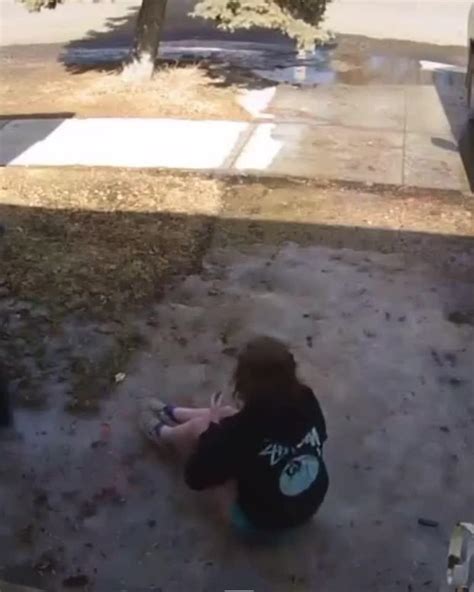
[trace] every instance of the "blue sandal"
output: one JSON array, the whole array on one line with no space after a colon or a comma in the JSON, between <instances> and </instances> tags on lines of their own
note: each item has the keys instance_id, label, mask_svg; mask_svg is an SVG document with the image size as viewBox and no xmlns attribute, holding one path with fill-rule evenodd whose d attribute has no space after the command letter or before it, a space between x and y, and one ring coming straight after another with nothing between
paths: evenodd
<instances>
[{"instance_id":1,"label":"blue sandal","mask_svg":"<svg viewBox=\"0 0 474 592\"><path fill-rule=\"evenodd\" d=\"M139 415L139 422L141 430L147 438L157 444L161 444L161 432L164 427L175 427L179 424L174 416L174 407L163 403L156 399L148 399L142 403Z\"/></svg>"}]
</instances>

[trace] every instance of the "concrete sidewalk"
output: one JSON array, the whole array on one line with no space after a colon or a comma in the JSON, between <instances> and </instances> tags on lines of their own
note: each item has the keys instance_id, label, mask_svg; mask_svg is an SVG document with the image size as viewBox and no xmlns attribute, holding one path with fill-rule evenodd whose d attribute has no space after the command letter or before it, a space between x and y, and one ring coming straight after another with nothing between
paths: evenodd
<instances>
[{"instance_id":1,"label":"concrete sidewalk","mask_svg":"<svg viewBox=\"0 0 474 592\"><path fill-rule=\"evenodd\" d=\"M465 114L449 97L442 103L434 86L380 86L362 87L337 85L304 89L280 86L267 109L253 122L221 121L195 121L164 119L28 119L4 121L0 133L0 164L12 166L89 166L142 167L265 174L404 185L468 191L469 183L457 143L465 124Z\"/></svg>"}]
</instances>

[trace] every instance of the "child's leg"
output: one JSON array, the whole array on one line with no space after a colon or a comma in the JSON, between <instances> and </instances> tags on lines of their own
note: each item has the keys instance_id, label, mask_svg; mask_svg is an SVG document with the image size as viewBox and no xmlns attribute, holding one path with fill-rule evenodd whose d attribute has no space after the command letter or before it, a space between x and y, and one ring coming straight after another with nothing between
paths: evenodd
<instances>
[{"instance_id":1,"label":"child's leg","mask_svg":"<svg viewBox=\"0 0 474 592\"><path fill-rule=\"evenodd\" d=\"M200 417L207 417L210 411L209 407L201 408L177 407L173 407L173 415L177 422L181 424Z\"/></svg>"},{"instance_id":2,"label":"child's leg","mask_svg":"<svg viewBox=\"0 0 474 592\"><path fill-rule=\"evenodd\" d=\"M197 418L209 417L210 413L210 408L195 408L177 407L173 407L173 415L178 423L184 423ZM214 418L218 420L231 416L238 412L238 410L231 406L224 406L214 409Z\"/></svg>"},{"instance_id":3,"label":"child's leg","mask_svg":"<svg viewBox=\"0 0 474 592\"><path fill-rule=\"evenodd\" d=\"M161 417L157 410L159 405L157 401L150 401L143 408L140 415L141 428L150 440L161 446L166 446L172 448L182 457L187 457L192 451L200 435L207 430L211 421L217 421L234 414L238 411L231 407L196 409L180 408L172 409L173 417L179 421L189 419L177 425L170 424ZM192 414L196 416L191 418ZM191 413L195 411L199 413Z\"/></svg>"},{"instance_id":4,"label":"child's leg","mask_svg":"<svg viewBox=\"0 0 474 592\"><path fill-rule=\"evenodd\" d=\"M209 408L198 408L178 407L171 404L168 404L156 398L150 398L143 401L142 408L153 413L165 424L173 426L186 422L199 417L204 417L209 415Z\"/></svg>"},{"instance_id":5,"label":"child's leg","mask_svg":"<svg viewBox=\"0 0 474 592\"><path fill-rule=\"evenodd\" d=\"M163 426L160 431L160 441L164 444L169 445L177 449L185 447L186 448L188 444L195 444L202 433L208 429L210 422L209 412L206 416L196 417L182 424L175 427L167 426Z\"/></svg>"},{"instance_id":6,"label":"child's leg","mask_svg":"<svg viewBox=\"0 0 474 592\"><path fill-rule=\"evenodd\" d=\"M210 417L208 413L207 417L197 417L182 424L174 427L162 425L152 433L151 439L160 446L168 447L178 454L181 460L186 461L192 453L201 434L208 429L210 422Z\"/></svg>"}]
</instances>

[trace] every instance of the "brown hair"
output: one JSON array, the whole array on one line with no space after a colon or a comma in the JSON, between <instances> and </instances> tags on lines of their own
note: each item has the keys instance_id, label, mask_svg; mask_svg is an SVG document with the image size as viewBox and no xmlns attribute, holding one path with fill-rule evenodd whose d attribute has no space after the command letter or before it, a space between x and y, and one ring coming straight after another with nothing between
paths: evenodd
<instances>
[{"instance_id":1,"label":"brown hair","mask_svg":"<svg viewBox=\"0 0 474 592\"><path fill-rule=\"evenodd\" d=\"M273 406L285 406L290 405L301 390L301 386L296 374L296 363L292 354L286 345L280 341L270 337L263 336L254 339L247 344L239 354L234 377L234 398L239 400L245 406L257 406L268 403Z\"/></svg>"}]
</instances>

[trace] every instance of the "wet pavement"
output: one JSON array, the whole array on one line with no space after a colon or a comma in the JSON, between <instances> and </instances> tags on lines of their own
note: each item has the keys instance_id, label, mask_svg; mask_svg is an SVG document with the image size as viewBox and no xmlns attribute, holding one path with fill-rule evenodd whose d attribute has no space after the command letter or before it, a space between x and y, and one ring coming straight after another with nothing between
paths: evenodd
<instances>
[{"instance_id":1,"label":"wet pavement","mask_svg":"<svg viewBox=\"0 0 474 592\"><path fill-rule=\"evenodd\" d=\"M452 88L445 89L432 86L387 85L355 86L338 84L299 88L292 86L279 86L265 113L275 118L258 129L245 146L236 163L238 170L254 170L258 155L266 154L267 160L260 155L260 161L265 161L267 173L299 175L305 177L324 177L365 182L440 188L468 191L469 187L466 171L457 149L458 138L469 139L463 95ZM474 164L466 153L467 168L472 172ZM469 141L463 148L469 151Z\"/></svg>"},{"instance_id":2,"label":"wet pavement","mask_svg":"<svg viewBox=\"0 0 474 592\"><path fill-rule=\"evenodd\" d=\"M382 41L347 37L338 39L333 47L321 48L312 55L298 56L288 44L258 43L251 41L207 40L170 41L163 43L161 55L165 61L197 62L230 83L235 75L248 90L278 86L271 103L253 116L273 119L285 126L262 133L263 140L257 140L258 148L277 155L268 171L277 174L295 174L374 182L383 182L464 190L474 185L474 136L466 104L464 83L466 56L463 48L445 48L408 42ZM98 40L83 40L63 48L44 46L37 48L38 54L63 60L66 67L84 67L124 59L127 49L123 44L105 48ZM27 56L32 48L3 49L3 55ZM261 170L245 158L238 170ZM293 160L302 163L307 157L308 165L294 170ZM282 142L290 145L291 155L281 148ZM311 130L301 129L302 123L313 126ZM376 157L370 156L371 147Z\"/></svg>"},{"instance_id":3,"label":"wet pavement","mask_svg":"<svg viewBox=\"0 0 474 592\"><path fill-rule=\"evenodd\" d=\"M384 145L387 158L393 163L389 147L403 148L401 172L386 176L388 182L416 185L442 187L445 179L451 176L454 180L445 187L466 189L474 186L474 135L466 103L465 81L466 55L464 51L406 42L367 40L369 39L342 38L332 47L318 49L314 54L300 56L291 51L270 47L266 50L255 46L208 51L203 48L196 53L206 60L228 63L235 67L250 71L260 79L270 84L291 85L295 89L279 88L268 110L275 118L299 121L310 118L314 123L340 125L346 128L374 128L404 132L404 137L398 146L397 140L388 138ZM357 137L355 152L351 152L351 139L337 138L337 130L328 130L329 137L334 140L334 153L329 169L333 178L351 179L381 182L383 177L372 178L367 168L374 165L366 155L360 155L367 165L364 175L344 174L345 158L337 159L348 147L350 159L369 143L378 143L374 138ZM172 58L187 52L185 48L169 45L165 49L164 57ZM325 154L329 146L321 137L321 153ZM398 107L390 113L390 105L398 102ZM289 173L289 169L280 170L275 168L275 173ZM352 87L369 87L366 91ZM312 145L319 140L311 138ZM328 169L325 162L320 168ZM319 154L314 161L321 161ZM344 111L341 115L341 101Z\"/></svg>"}]
</instances>

